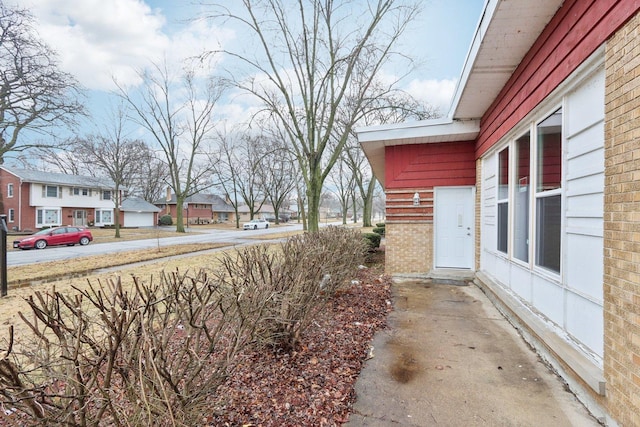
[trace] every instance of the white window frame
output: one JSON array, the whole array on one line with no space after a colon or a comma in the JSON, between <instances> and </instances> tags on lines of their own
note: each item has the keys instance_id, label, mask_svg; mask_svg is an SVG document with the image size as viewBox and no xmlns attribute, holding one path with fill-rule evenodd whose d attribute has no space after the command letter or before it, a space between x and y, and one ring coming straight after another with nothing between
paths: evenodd
<instances>
[{"instance_id":1,"label":"white window frame","mask_svg":"<svg viewBox=\"0 0 640 427\"><path fill-rule=\"evenodd\" d=\"M36 209L36 227L38 228L55 226L59 226L63 224L61 224L62 212L61 208L49 207L43 207ZM47 221L47 213L55 212L57 217L55 221Z\"/></svg>"},{"instance_id":2,"label":"white window frame","mask_svg":"<svg viewBox=\"0 0 640 427\"><path fill-rule=\"evenodd\" d=\"M497 256L505 257L510 261L525 266L541 275L548 276L555 280L559 280L562 274L563 258L560 254L559 271L538 264L537 254L539 243L538 230L538 200L548 197L559 196L560 200L561 221L560 226L558 252L562 254L564 235L564 215L561 208L565 205L563 187L565 176L565 167L564 150L565 140L564 131L565 127L564 114L562 114L561 131L561 168L560 187L555 189L537 192L538 144L538 125L558 111L563 109L563 103L561 102L535 115L535 121L529 121L518 127L510 138L493 152L496 159L495 164L495 223L496 231L495 252ZM528 247L527 262L516 257L513 249L515 244L515 196L518 186L516 179L516 141L529 132L529 160L528 229ZM500 154L508 149L509 162L508 171L508 198L501 197L500 190ZM500 204L507 204L507 252L499 250Z\"/></svg>"},{"instance_id":3,"label":"white window frame","mask_svg":"<svg viewBox=\"0 0 640 427\"><path fill-rule=\"evenodd\" d=\"M12 183L8 183L7 186L7 197L9 198L13 198L14 196L14 184Z\"/></svg>"},{"instance_id":4,"label":"white window frame","mask_svg":"<svg viewBox=\"0 0 640 427\"><path fill-rule=\"evenodd\" d=\"M78 196L91 196L91 190L87 188L75 187L73 187L72 192L73 195Z\"/></svg>"},{"instance_id":5,"label":"white window frame","mask_svg":"<svg viewBox=\"0 0 640 427\"><path fill-rule=\"evenodd\" d=\"M511 207L511 179L512 164L511 155L511 144L508 144L498 151L496 155L497 157L496 165L497 169L496 178L496 184L497 188L496 197L496 229L497 235L496 248L498 252L509 256L511 245L510 239L511 231L511 216L509 212ZM506 152L507 168L507 177L505 192L501 188L501 178L502 174L501 167L501 155ZM506 229L501 231L501 207L507 210L502 214L506 214ZM507 233L503 236L506 247L502 251L501 246L501 232ZM504 196L500 195L504 192Z\"/></svg>"},{"instance_id":6,"label":"white window frame","mask_svg":"<svg viewBox=\"0 0 640 427\"><path fill-rule=\"evenodd\" d=\"M62 190L59 186L43 184L43 189L42 196L45 198L61 198L62 196ZM49 189L53 189L54 187L56 195L55 196L51 195L49 195Z\"/></svg>"},{"instance_id":7,"label":"white window frame","mask_svg":"<svg viewBox=\"0 0 640 427\"><path fill-rule=\"evenodd\" d=\"M510 220L514 224L509 228L512 232L512 240L510 240L512 251L512 255L511 260L522 265L529 265L532 258L531 252L533 247L532 234L534 230L532 223L533 216L531 203L532 185L532 170L533 158L535 155L534 146L532 143L532 133L530 127L518 135L512 142L513 160L513 183L512 188L513 212ZM528 135L529 149L527 153L529 164L529 173L527 176L526 188L527 196L526 194L527 205L525 211L527 216L526 221L526 240L527 244L526 255L526 260L517 257L516 253L517 251L517 239L516 226L518 211L518 204L516 199L520 192L522 192L523 184L518 176L519 150L518 144L520 139Z\"/></svg>"},{"instance_id":8,"label":"white window frame","mask_svg":"<svg viewBox=\"0 0 640 427\"><path fill-rule=\"evenodd\" d=\"M94 215L95 221L95 225L113 225L114 223L114 217L115 213L114 213L113 209L95 209ZM110 221L106 222L104 220L104 214L107 213L110 215Z\"/></svg>"},{"instance_id":9,"label":"white window frame","mask_svg":"<svg viewBox=\"0 0 640 427\"><path fill-rule=\"evenodd\" d=\"M531 263L532 261L535 270L547 272L553 275L561 276L563 260L562 254L563 242L564 238L563 227L564 218L563 209L565 205L563 194L563 187L565 176L564 152L565 140L565 125L564 121L565 117L562 103L549 111L533 124L533 136L530 141L533 153L530 174L532 181L530 200L530 208L532 212L531 221L533 231L530 237L533 241ZM540 124L549 118L558 111L561 111L560 157L560 166L561 170L560 174L559 187L554 189L538 191L538 169L539 165L538 128ZM560 197L560 215L558 252L559 256L558 264L558 271L552 269L538 263L538 252L540 248L540 241L539 234L540 230L538 226L539 222L538 201L553 197Z\"/></svg>"},{"instance_id":10,"label":"white window frame","mask_svg":"<svg viewBox=\"0 0 640 427\"><path fill-rule=\"evenodd\" d=\"M15 209L11 208L8 211L8 216L7 216L9 224L15 222Z\"/></svg>"}]
</instances>

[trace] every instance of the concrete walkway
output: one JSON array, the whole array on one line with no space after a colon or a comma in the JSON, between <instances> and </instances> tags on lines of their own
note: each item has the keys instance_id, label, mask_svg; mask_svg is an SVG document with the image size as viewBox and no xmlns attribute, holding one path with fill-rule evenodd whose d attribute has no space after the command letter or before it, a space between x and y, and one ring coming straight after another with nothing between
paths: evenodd
<instances>
[{"instance_id":1,"label":"concrete walkway","mask_svg":"<svg viewBox=\"0 0 640 427\"><path fill-rule=\"evenodd\" d=\"M373 343L372 358L368 360L356 384L357 399L347 426L559 426L596 426L600 425L564 386L560 378L548 369L475 285L460 286L433 283L429 280L396 280L394 288L394 310L390 315L390 328L376 334Z\"/></svg>"}]
</instances>

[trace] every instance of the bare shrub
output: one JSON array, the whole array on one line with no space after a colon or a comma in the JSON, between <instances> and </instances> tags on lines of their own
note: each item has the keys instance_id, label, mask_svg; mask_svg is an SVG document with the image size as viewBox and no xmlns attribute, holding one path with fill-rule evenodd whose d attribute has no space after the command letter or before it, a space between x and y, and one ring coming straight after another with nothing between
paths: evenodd
<instances>
[{"instance_id":1,"label":"bare shrub","mask_svg":"<svg viewBox=\"0 0 640 427\"><path fill-rule=\"evenodd\" d=\"M308 252L313 253L320 254L325 277L324 290L327 292L332 293L344 284L345 280L354 275L354 269L363 263L368 249L366 242L363 238L360 231L348 228L341 227L329 226L318 231L304 235L305 245L309 248L313 248Z\"/></svg>"},{"instance_id":2,"label":"bare shrub","mask_svg":"<svg viewBox=\"0 0 640 427\"><path fill-rule=\"evenodd\" d=\"M19 314L32 333L16 342L11 328L9 338L0 344L0 408L12 410L17 424L59 426L141 425L178 426L202 425L208 398L216 392L234 366L234 357L250 342L293 349L330 296L341 286L363 259L366 248L359 232L331 227L317 232L293 237L281 245L248 247L223 257L221 269L209 272L204 269L193 275L176 271L147 283L135 277L131 286L124 287L120 278L79 289L72 295L36 292L28 301L32 314Z\"/></svg>"},{"instance_id":3,"label":"bare shrub","mask_svg":"<svg viewBox=\"0 0 640 427\"><path fill-rule=\"evenodd\" d=\"M235 254L226 254L222 262L224 268L218 272L218 281L223 283L241 300L242 312L251 316L251 322L255 324L254 336L259 344L275 346L291 350L298 345L302 333L311 323L328 298L337 290L354 271L356 266L363 262L366 247L359 232L343 228L329 227L320 231L292 237L282 244L269 248L265 246L254 246L243 248Z\"/></svg>"},{"instance_id":4,"label":"bare shrub","mask_svg":"<svg viewBox=\"0 0 640 427\"><path fill-rule=\"evenodd\" d=\"M67 296L57 292L46 294L37 293L29 301L34 319L20 315L33 331L33 339L17 347L10 336L0 363L0 395L5 407L15 408L17 418L21 415L40 425L90 426L105 425L196 425L200 423L205 401L225 379L232 366L234 356L250 339L252 326L243 322L238 310L237 299L224 291L202 271L194 276L179 273L163 274L158 282L145 283L135 278L131 290L124 289L119 279Z\"/></svg>"}]
</instances>

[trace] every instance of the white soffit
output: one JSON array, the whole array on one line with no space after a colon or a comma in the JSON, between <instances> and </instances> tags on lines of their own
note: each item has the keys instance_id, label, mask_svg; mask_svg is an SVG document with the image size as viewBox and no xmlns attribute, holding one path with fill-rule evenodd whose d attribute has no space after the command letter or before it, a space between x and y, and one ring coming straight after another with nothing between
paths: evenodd
<instances>
[{"instance_id":1,"label":"white soffit","mask_svg":"<svg viewBox=\"0 0 640 427\"><path fill-rule=\"evenodd\" d=\"M454 97L449 117L463 120L481 118L498 95L506 83L562 4L562 0L538 0L534 2L527 0L488 0L474 36Z\"/></svg>"}]
</instances>

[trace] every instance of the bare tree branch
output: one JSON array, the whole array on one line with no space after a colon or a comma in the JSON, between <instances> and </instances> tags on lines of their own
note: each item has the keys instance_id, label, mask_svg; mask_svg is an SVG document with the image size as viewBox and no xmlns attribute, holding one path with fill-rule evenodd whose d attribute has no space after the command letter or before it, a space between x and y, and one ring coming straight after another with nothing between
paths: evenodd
<instances>
[{"instance_id":1,"label":"bare tree branch","mask_svg":"<svg viewBox=\"0 0 640 427\"><path fill-rule=\"evenodd\" d=\"M25 142L18 137L25 131L31 131L52 136L57 126L74 125L77 114L84 114L84 108L79 99L81 92L80 86L73 76L59 69L56 54L41 40L36 32L32 16L26 9L11 9L0 1L0 165L8 153L22 151L30 148L45 145L51 145L51 141L43 142Z\"/></svg>"}]
</instances>

